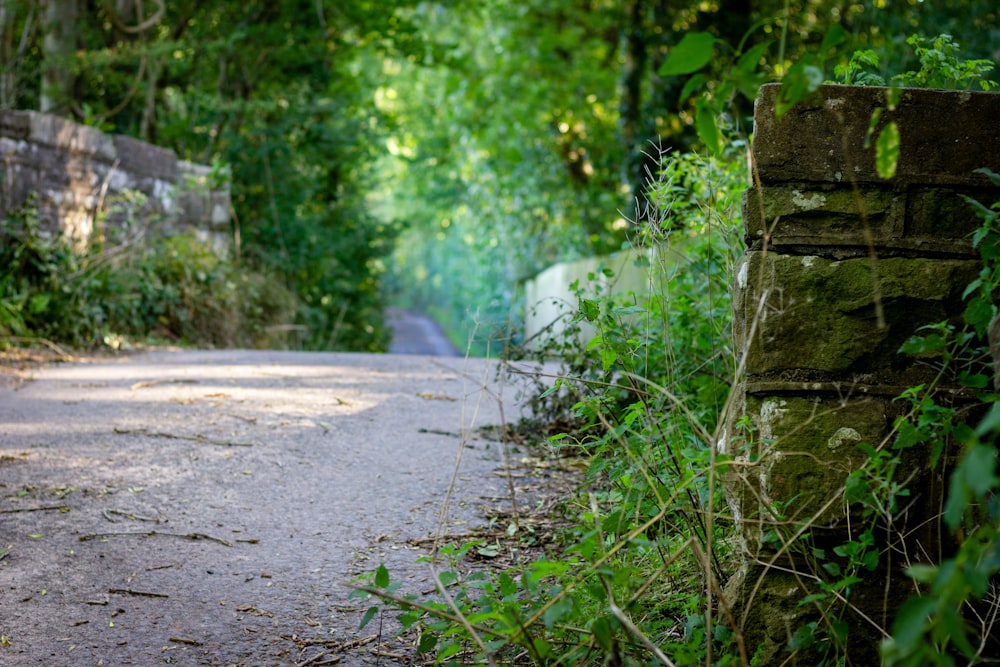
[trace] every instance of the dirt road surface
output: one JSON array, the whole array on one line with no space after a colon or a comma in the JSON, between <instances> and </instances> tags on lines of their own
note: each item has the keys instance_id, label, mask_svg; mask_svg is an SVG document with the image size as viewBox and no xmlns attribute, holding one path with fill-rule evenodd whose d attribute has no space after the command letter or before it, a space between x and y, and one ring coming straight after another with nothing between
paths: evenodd
<instances>
[{"instance_id":1,"label":"dirt road surface","mask_svg":"<svg viewBox=\"0 0 1000 667\"><path fill-rule=\"evenodd\" d=\"M506 487L501 446L477 435L476 426L500 423L502 403L508 420L516 418L515 388L495 384L495 364L485 361L421 356L229 351L157 351L116 360L48 365L17 386L0 388L0 665L90 666L101 665L409 665L412 658L375 633L377 622L358 632L358 618L368 604L350 598L346 582L383 564L411 590L432 589L428 567L414 562L425 551L418 541L442 533L464 533L483 519L475 509L482 497L503 497Z\"/></svg>"}]
</instances>

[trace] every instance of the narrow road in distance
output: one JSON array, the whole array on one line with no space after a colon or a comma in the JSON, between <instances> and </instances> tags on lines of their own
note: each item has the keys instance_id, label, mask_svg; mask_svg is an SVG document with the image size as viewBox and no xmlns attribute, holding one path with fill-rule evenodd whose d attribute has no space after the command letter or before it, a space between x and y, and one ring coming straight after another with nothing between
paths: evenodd
<instances>
[{"instance_id":1,"label":"narrow road in distance","mask_svg":"<svg viewBox=\"0 0 1000 667\"><path fill-rule=\"evenodd\" d=\"M389 351L395 354L415 354L446 357L456 357L461 356L460 352L451 342L438 324L428 317L411 311L396 309L387 309L387 324L395 332Z\"/></svg>"}]
</instances>

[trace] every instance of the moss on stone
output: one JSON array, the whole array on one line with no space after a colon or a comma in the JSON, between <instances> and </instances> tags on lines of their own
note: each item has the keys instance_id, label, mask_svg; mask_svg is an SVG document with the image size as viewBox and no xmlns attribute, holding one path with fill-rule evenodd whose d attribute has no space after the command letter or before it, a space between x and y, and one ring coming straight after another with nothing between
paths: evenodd
<instances>
[{"instance_id":1,"label":"moss on stone","mask_svg":"<svg viewBox=\"0 0 1000 667\"><path fill-rule=\"evenodd\" d=\"M736 307L744 309L737 317L745 323L753 322L760 294L768 295L757 323L757 333L748 350L747 371L750 375L780 372L787 369L806 369L822 373L842 373L866 368L897 367L906 361L898 353L899 345L921 326L961 317L961 290L975 277L979 269L978 261L970 260L892 258L875 261L863 258L836 261L814 256L794 256L755 252L748 253L745 294L737 294ZM746 335L739 326L736 333Z\"/></svg>"}]
</instances>

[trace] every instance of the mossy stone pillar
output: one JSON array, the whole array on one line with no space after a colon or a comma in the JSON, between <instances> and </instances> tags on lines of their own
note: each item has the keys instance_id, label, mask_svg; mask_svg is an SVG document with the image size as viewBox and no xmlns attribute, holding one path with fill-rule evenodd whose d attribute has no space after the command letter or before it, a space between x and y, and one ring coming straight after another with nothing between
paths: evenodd
<instances>
[{"instance_id":1,"label":"mossy stone pillar","mask_svg":"<svg viewBox=\"0 0 1000 667\"><path fill-rule=\"evenodd\" d=\"M868 460L858 445L884 446L891 437L893 423L907 406L895 398L905 389L931 380L936 372L933 361L899 354L900 345L924 325L961 320L964 288L978 275L980 264L970 236L980 222L961 194L990 203L1000 195L978 168L1000 169L1000 94L904 89L891 110L885 88L825 86L779 119L774 111L779 85L763 86L756 104L753 149L754 186L745 193L743 205L747 251L737 269L734 289L736 341L746 365L738 393L739 408L718 447L742 464L733 468L726 485L745 557L742 569L731 579L727 591L751 654L758 651L763 664L815 664L815 652L785 653L794 634L812 620L824 625L816 604L801 604L827 575L815 554L833 559L833 548L857 539L857 521L844 497L846 477ZM948 546L940 531L938 517L946 486L942 468L931 469L929 451L906 450L902 468L910 493L907 507L897 514L891 534L878 535L879 565L847 593L849 604L838 615L848 629L849 664L877 664L878 643L898 604L914 590L901 568L908 562L936 559ZM900 154L895 178L884 180L876 172L873 137L891 119L900 129ZM955 401L973 401L958 386L949 388ZM876 108L884 110L873 136L868 130Z\"/></svg>"}]
</instances>

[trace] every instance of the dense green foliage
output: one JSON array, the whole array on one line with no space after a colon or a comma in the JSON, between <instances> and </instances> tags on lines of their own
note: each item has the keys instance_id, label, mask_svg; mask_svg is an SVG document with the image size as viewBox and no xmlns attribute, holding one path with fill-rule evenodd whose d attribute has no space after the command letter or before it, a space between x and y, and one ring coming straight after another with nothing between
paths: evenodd
<instances>
[{"instance_id":1,"label":"dense green foliage","mask_svg":"<svg viewBox=\"0 0 1000 667\"><path fill-rule=\"evenodd\" d=\"M257 3L190 0L169 3L86 0L54 0L48 5L73 15L69 55L45 50L45 38L53 33L43 6L33 0L6 0L0 4L0 83L2 108L38 108L38 104L103 129L131 135L174 149L180 157L203 163L220 162L231 166L236 239L244 268L270 272L297 296L298 310L293 323L307 327L306 345L313 348L375 350L384 348L388 335L382 323L381 260L392 247L393 231L372 216L366 198L371 170L384 130L384 118L370 102L381 57L403 58L421 49L396 11L410 3L318 3L308 0ZM72 74L62 89L44 90L45 75L53 66Z\"/></svg>"},{"instance_id":2,"label":"dense green foliage","mask_svg":"<svg viewBox=\"0 0 1000 667\"><path fill-rule=\"evenodd\" d=\"M723 664L739 664L739 647L706 603L718 594L733 554L731 521L722 517L714 430L726 403L735 369L729 336L731 306L728 285L731 266L742 250L739 207L747 176L744 163L701 158L691 154L667 159L653 190L659 206L649 207L637 226L651 247L683 244L685 261L653 254L647 271L656 288L651 294L633 294L621 299L591 299L582 285L578 321L589 321L599 332L584 351L567 342L572 374L552 388L536 407L543 419L579 427L548 439L556 457L579 457L588 463L586 490L572 500L572 521L551 553L498 573L466 573L462 560L470 551L485 548L505 550L510 544L469 543L443 548L440 581L449 596L419 596L401 589L384 568L374 573L363 594L393 599L405 628L419 630L419 645L447 664L464 664L451 656L472 650L472 664L648 664L652 655L663 655L662 664L691 664L716 651ZM506 532L516 550L520 540L530 543L530 526L512 521Z\"/></svg>"},{"instance_id":3,"label":"dense green foliage","mask_svg":"<svg viewBox=\"0 0 1000 667\"><path fill-rule=\"evenodd\" d=\"M636 200L642 201L642 185L664 151L729 150L722 137L750 132L751 103L760 82L788 77L808 84L831 78L857 48L878 54L877 74L919 69L919 54L905 40L905 35L950 33L962 47L961 55L996 58L997 7L991 2L964 2L961 9L914 1L845 4L834 2L719 2L492 0L447 7L424 3L408 16L424 42L434 45L420 60L395 61L385 71L383 106L393 116L391 154L379 162L392 186L380 212L397 222L403 236L394 256L392 288L398 301L433 311L464 346L468 337L477 336L476 352L517 338L523 283L553 262L606 253L639 243ZM705 59L678 66L685 49ZM705 37L691 41L694 31Z\"/></svg>"},{"instance_id":4,"label":"dense green foliage","mask_svg":"<svg viewBox=\"0 0 1000 667\"><path fill-rule=\"evenodd\" d=\"M134 237L90 247L85 253L73 247L69 239L42 231L34 211L30 207L0 223L0 341L8 337L33 339L38 337L83 349L104 345L116 349L134 340L154 340L210 347L265 347L283 343L282 337L269 333L269 326L290 316L295 298L271 276L241 269L218 257L209 245L190 235L179 235L144 244Z\"/></svg>"},{"instance_id":5,"label":"dense green foliage","mask_svg":"<svg viewBox=\"0 0 1000 667\"><path fill-rule=\"evenodd\" d=\"M921 55L902 36L949 32L967 53L994 57L999 10L991 0L975 0L955 6L909 0L846 4L832 0L722 0L712 3L653 0L447 0L435 1L301 0L243 3L226 0L115 0L0 1L0 108L39 108L39 104L91 124L157 142L196 162L224 162L232 168L236 232L244 262L277 273L300 300L296 323L309 327L308 346L379 350L387 342L380 315L387 299L435 312L462 346L475 331L479 353L488 341L516 340L522 282L555 261L603 253L636 243L638 197L662 150L720 149L725 131L747 132L752 101L758 83L800 73L807 80L830 78L856 48L869 49L878 59L865 72L886 78L889 71L913 70ZM63 49L45 50L46 4L76 20L61 23ZM684 62L683 52L695 53L702 62Z\"/></svg>"}]
</instances>

